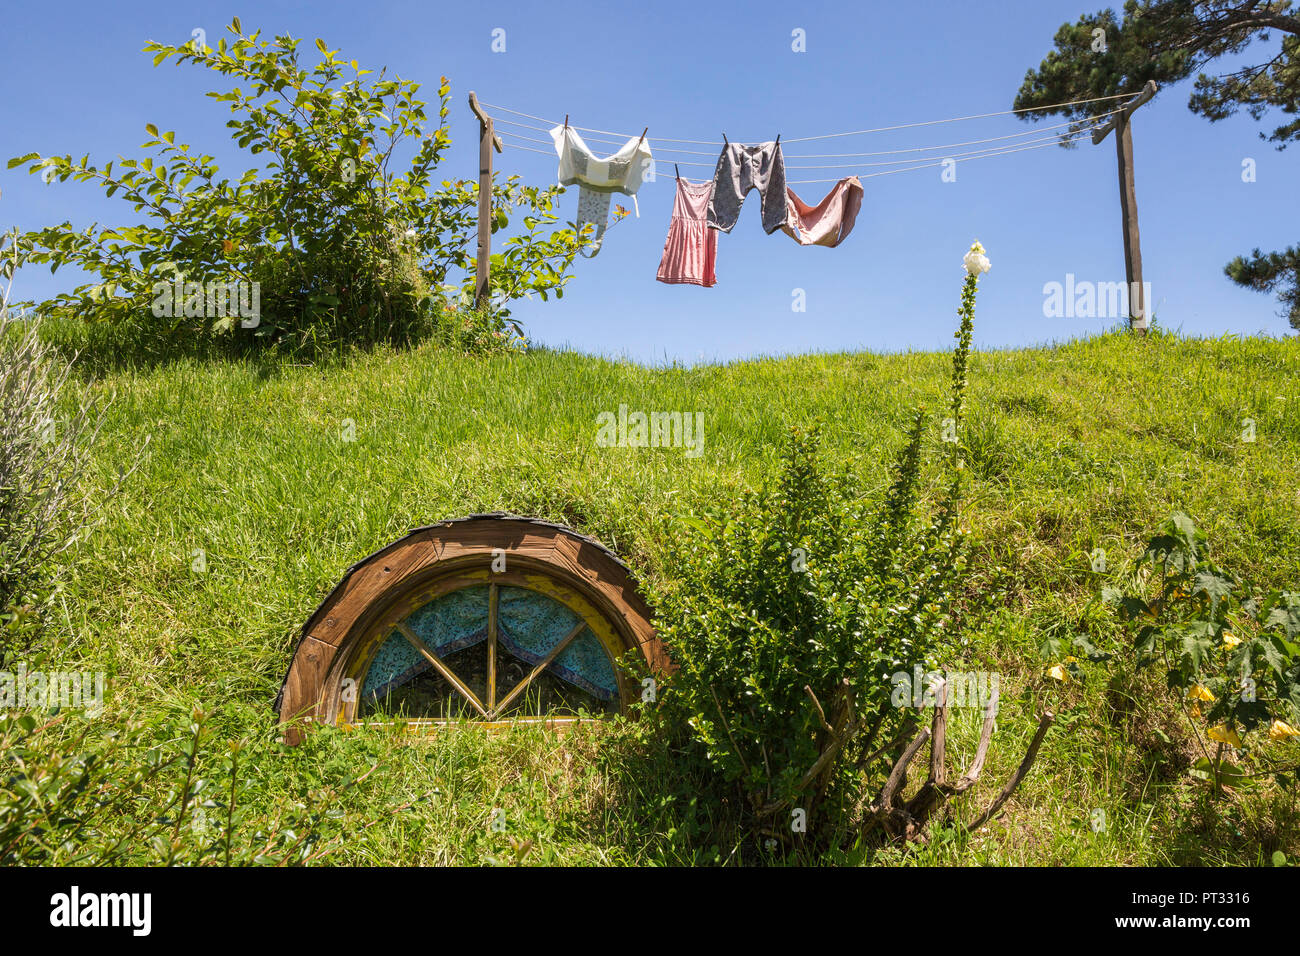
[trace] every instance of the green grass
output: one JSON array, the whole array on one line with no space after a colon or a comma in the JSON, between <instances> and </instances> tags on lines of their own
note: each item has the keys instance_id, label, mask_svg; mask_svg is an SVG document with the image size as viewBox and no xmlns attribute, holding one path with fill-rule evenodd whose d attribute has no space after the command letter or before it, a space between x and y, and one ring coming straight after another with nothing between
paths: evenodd
<instances>
[{"instance_id":1,"label":"green grass","mask_svg":"<svg viewBox=\"0 0 1300 956\"><path fill-rule=\"evenodd\" d=\"M214 706L217 737L273 734L272 703L301 625L347 567L417 525L479 511L506 510L564 522L605 542L652 580L682 532L675 518L771 476L788 425L822 421L824 454L853 471L865 492L879 488L910 411L921 402L940 415L952 365L948 353L819 355L660 370L557 351L476 358L425 348L358 355L322 367L188 360L140 371L115 370L77 386L112 402L94 454L94 531L63 570L55 659L110 672L107 711L120 716L198 701ZM1107 717L1104 681L1068 688L1047 679L1037 648L1044 634L1113 633L1097 599L1102 583L1130 569L1154 524L1181 508L1205 527L1220 562L1260 588L1300 586L1300 340L1186 340L1160 333L1141 341L1113 334L1051 348L973 354L968 437L972 483L967 515L976 547L976 588L996 599L953 658L1001 672L1004 704L988 767L970 802L985 803L1015 766L1043 706L1061 714L1033 771L1001 816L977 834L942 829L928 845L877 854L875 862L922 864L1259 864L1275 850L1300 855L1300 813L1295 796L1267 786L1209 807L1156 734L1121 734ZM763 862L765 851L739 841L722 797L688 775L671 742L626 730L597 728L558 738L528 728L491 737L466 727L417 743L379 731L319 732L297 751L271 749L253 768L256 797L268 806L329 800L335 811L328 861L348 863L656 863ZM595 417L622 404L634 410L703 411L706 443L698 459L672 449L597 448ZM951 745L960 764L975 744L975 715L957 714ZM1111 574L1092 574L1088 554L1104 547ZM111 500L102 494L138 458L138 467ZM506 833L487 827L493 809L505 810ZM196 548L206 552L207 573L190 570ZM1255 420L1255 442L1241 440L1246 418ZM355 441L343 441L345 419L355 423ZM1093 832L1095 810L1105 811L1106 827Z\"/></svg>"}]
</instances>

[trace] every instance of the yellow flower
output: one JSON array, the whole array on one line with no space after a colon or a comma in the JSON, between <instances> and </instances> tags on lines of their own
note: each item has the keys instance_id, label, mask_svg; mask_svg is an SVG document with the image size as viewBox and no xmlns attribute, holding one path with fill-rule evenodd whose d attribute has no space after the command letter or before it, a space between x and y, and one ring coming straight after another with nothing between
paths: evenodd
<instances>
[{"instance_id":1,"label":"yellow flower","mask_svg":"<svg viewBox=\"0 0 1300 956\"><path fill-rule=\"evenodd\" d=\"M1242 744L1241 738L1234 729L1225 725L1210 728L1207 732L1209 738L1218 742L1225 743L1235 748L1240 748Z\"/></svg>"},{"instance_id":2,"label":"yellow flower","mask_svg":"<svg viewBox=\"0 0 1300 956\"><path fill-rule=\"evenodd\" d=\"M1068 683L1071 679L1063 664L1058 663L1049 668L1046 675L1060 681Z\"/></svg>"},{"instance_id":3,"label":"yellow flower","mask_svg":"<svg viewBox=\"0 0 1300 956\"><path fill-rule=\"evenodd\" d=\"M1276 740L1281 740L1295 736L1300 736L1300 732L1283 721L1279 720L1274 720L1268 731L1269 737Z\"/></svg>"},{"instance_id":4,"label":"yellow flower","mask_svg":"<svg viewBox=\"0 0 1300 956\"><path fill-rule=\"evenodd\" d=\"M1198 684L1194 684L1189 688L1187 697L1196 701L1214 702L1216 698L1209 690L1202 685Z\"/></svg>"},{"instance_id":5,"label":"yellow flower","mask_svg":"<svg viewBox=\"0 0 1300 956\"><path fill-rule=\"evenodd\" d=\"M1230 632L1225 631L1222 635L1223 643L1226 648L1234 648L1242 643L1242 640L1234 635Z\"/></svg>"}]
</instances>

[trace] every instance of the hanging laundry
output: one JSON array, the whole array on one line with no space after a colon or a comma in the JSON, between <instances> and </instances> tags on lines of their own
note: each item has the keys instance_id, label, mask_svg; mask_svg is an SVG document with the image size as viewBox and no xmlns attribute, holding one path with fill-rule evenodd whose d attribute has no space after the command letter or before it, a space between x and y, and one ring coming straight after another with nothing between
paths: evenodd
<instances>
[{"instance_id":1,"label":"hanging laundry","mask_svg":"<svg viewBox=\"0 0 1300 956\"><path fill-rule=\"evenodd\" d=\"M802 245L818 245L834 247L844 240L852 230L863 199L864 191L859 179L854 175L839 181L821 202L810 208L787 186L787 218L781 229Z\"/></svg>"},{"instance_id":2,"label":"hanging laundry","mask_svg":"<svg viewBox=\"0 0 1300 956\"><path fill-rule=\"evenodd\" d=\"M614 154L602 159L594 155L574 128L566 124L554 127L550 132L559 158L558 178L562 185L580 185L577 222L579 230L588 223L596 225L595 235L583 257L593 258L598 254L607 228L611 193L618 192L631 196L638 216L639 210L635 195L652 163L651 151L644 138L632 138Z\"/></svg>"},{"instance_id":3,"label":"hanging laundry","mask_svg":"<svg viewBox=\"0 0 1300 956\"><path fill-rule=\"evenodd\" d=\"M716 282L716 267L717 231L708 227L706 216L713 189L713 182L692 182L678 176L672 217L657 275L657 281L673 284L694 284L711 288Z\"/></svg>"},{"instance_id":4,"label":"hanging laundry","mask_svg":"<svg viewBox=\"0 0 1300 956\"><path fill-rule=\"evenodd\" d=\"M708 222L711 227L729 233L736 223L745 196L752 189L758 189L761 197L762 227L768 235L781 228L787 217L787 205L785 165L778 138L775 142L747 145L725 143L717 163L713 185L713 195L708 208Z\"/></svg>"}]
</instances>

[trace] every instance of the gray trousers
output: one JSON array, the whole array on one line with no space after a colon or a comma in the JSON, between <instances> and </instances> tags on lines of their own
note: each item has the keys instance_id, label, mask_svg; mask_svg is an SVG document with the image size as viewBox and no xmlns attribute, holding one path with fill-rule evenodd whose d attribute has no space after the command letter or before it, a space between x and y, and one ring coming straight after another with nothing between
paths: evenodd
<instances>
[{"instance_id":1,"label":"gray trousers","mask_svg":"<svg viewBox=\"0 0 1300 956\"><path fill-rule=\"evenodd\" d=\"M736 223L745 195L752 189L759 189L761 200L762 227L768 235L782 227L787 217L786 177L784 160L778 141L751 145L725 144L716 165L712 197L708 209L708 226L729 233Z\"/></svg>"}]
</instances>

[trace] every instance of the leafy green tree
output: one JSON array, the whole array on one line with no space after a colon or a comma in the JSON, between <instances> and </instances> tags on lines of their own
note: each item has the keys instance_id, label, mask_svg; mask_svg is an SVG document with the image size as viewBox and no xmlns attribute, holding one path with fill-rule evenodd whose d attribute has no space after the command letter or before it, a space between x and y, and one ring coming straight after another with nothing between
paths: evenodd
<instances>
[{"instance_id":1,"label":"leafy green tree","mask_svg":"<svg viewBox=\"0 0 1300 956\"><path fill-rule=\"evenodd\" d=\"M42 312L57 319L92 322L174 344L205 339L284 342L293 347L350 342L409 342L458 317L473 286L478 182L435 179L436 168L451 141L447 125L450 84L444 76L439 84L436 121L431 123L417 83L360 68L318 39L319 62L310 69L300 64L299 38L245 35L237 18L215 50L195 41L179 46L150 42L155 62L195 63L240 84L208 96L229 105L231 137L263 163L233 180L221 176L213 157L176 141L176 133L147 125L149 155L94 166L88 157L30 155L9 160L49 180L92 182L129 203L146 221L133 226L75 228L70 222L22 234L15 241L20 262L80 267L96 279L39 305ZM493 233L508 229L513 213L522 213L522 231L500 244L491 264L495 333L501 336L510 301L527 294L561 295L575 255L585 239L568 228L556 228L559 186L529 187L513 176L493 183Z\"/></svg>"},{"instance_id":2,"label":"leafy green tree","mask_svg":"<svg viewBox=\"0 0 1300 956\"><path fill-rule=\"evenodd\" d=\"M1227 118L1242 109L1258 121L1273 109L1291 118L1260 137L1281 149L1300 140L1300 19L1291 0L1126 0L1121 18L1111 8L1081 16L1077 22L1063 24L1054 36L1055 47L1035 70L1029 70L1013 105L1025 120L1064 114L1081 128L1116 107L1115 101L1098 99L1126 93L1136 94L1151 79L1163 86L1197 75L1188 108L1213 122ZM1253 289L1278 292L1293 328L1300 329L1300 281L1295 250L1265 255L1256 250L1248 263L1239 257L1224 270L1236 283ZM1248 54L1249 64L1220 76L1200 72L1221 56ZM1062 107L1054 104L1095 100Z\"/></svg>"}]
</instances>

